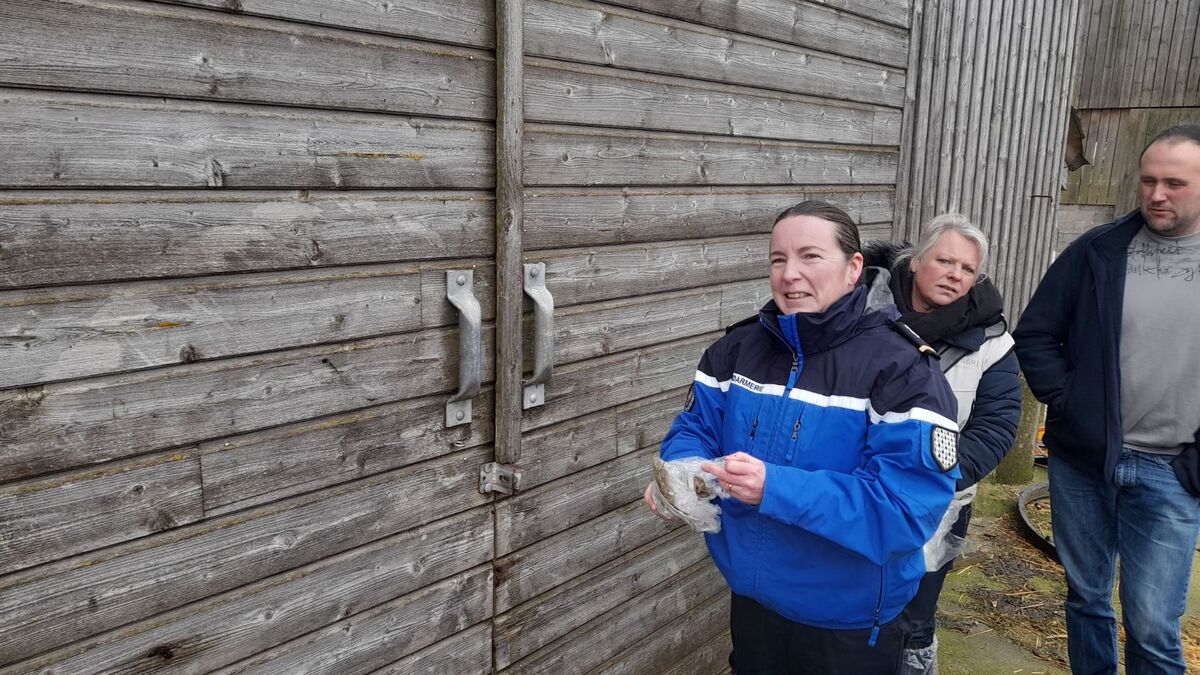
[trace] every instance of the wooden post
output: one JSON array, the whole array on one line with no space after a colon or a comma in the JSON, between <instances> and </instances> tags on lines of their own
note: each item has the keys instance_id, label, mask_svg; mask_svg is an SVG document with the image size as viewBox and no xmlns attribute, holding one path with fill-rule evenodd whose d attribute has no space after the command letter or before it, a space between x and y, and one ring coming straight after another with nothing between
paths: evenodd
<instances>
[{"instance_id":1,"label":"wooden post","mask_svg":"<svg viewBox=\"0 0 1200 675\"><path fill-rule=\"evenodd\" d=\"M1013 448L995 470L995 479L999 484L1028 484L1033 478L1033 452L1036 442L1037 429L1041 422L1043 406L1034 397L1022 376L1022 411Z\"/></svg>"},{"instance_id":2,"label":"wooden post","mask_svg":"<svg viewBox=\"0 0 1200 675\"><path fill-rule=\"evenodd\" d=\"M495 446L496 462L510 464L519 461L521 454L522 379L523 237L523 11L523 0L496 0L497 45L496 196L496 331Z\"/></svg>"},{"instance_id":3,"label":"wooden post","mask_svg":"<svg viewBox=\"0 0 1200 675\"><path fill-rule=\"evenodd\" d=\"M919 92L921 65L922 28L924 19L924 1L913 2L910 17L910 26L908 64L906 72L906 86L901 131L900 156L896 185L893 230L892 240L903 240L907 238L906 234L909 221L912 219L910 197L913 193L914 154L918 147L914 141L916 134L916 127L921 111L918 105L917 96Z\"/></svg>"}]
</instances>

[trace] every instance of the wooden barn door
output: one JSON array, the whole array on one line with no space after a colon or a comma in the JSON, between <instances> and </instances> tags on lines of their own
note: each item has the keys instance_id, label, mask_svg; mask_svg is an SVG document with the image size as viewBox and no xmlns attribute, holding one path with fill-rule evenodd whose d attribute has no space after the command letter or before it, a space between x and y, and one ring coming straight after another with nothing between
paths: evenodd
<instances>
[{"instance_id":1,"label":"wooden barn door","mask_svg":"<svg viewBox=\"0 0 1200 675\"><path fill-rule=\"evenodd\" d=\"M498 336L524 301L524 354L501 338L497 346L497 458L520 473L517 492L496 498L494 663L497 673L706 673L726 670L728 591L697 534L663 524L640 501L659 442L682 404L703 349L768 299L767 238L776 211L806 198L828 199L848 209L869 236L889 238L907 50L908 3L842 2L850 11L804 1L672 3L637 0L522 0L522 33L507 33L500 11L498 66L503 74L520 70L521 87L500 85L498 152ZM540 336L535 297L521 298L525 282L544 287L553 300L553 326L546 343L554 367L542 390L525 388L536 375ZM505 50L523 41L523 61ZM510 176L523 176L520 186L505 185Z\"/></svg>"},{"instance_id":2,"label":"wooden barn door","mask_svg":"<svg viewBox=\"0 0 1200 675\"><path fill-rule=\"evenodd\" d=\"M409 0L384 4L341 0L113 0L4 0L0 10L0 368L0 673L198 672L488 672L491 668L493 517L490 497L478 491L478 467L492 459L491 360L494 305L494 27L491 0ZM459 388L460 320L446 294L469 275L482 319L479 369L485 385L473 401L473 424L446 426L446 403Z\"/></svg>"},{"instance_id":3,"label":"wooden barn door","mask_svg":"<svg viewBox=\"0 0 1200 675\"><path fill-rule=\"evenodd\" d=\"M640 503L652 456L682 402L703 348L766 301L766 237L776 210L810 196L839 203L877 237L890 234L905 79L908 0L718 0L707 2L552 0L3 0L0 48L0 674L132 672L446 673L721 672L728 651L727 592L698 535L662 524Z\"/></svg>"}]
</instances>

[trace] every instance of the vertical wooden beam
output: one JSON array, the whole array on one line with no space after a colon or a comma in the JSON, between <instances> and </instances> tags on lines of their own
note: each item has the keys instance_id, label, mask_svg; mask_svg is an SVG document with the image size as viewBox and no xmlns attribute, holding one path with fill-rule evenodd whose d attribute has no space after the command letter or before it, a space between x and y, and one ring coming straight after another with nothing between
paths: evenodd
<instances>
[{"instance_id":1,"label":"vertical wooden beam","mask_svg":"<svg viewBox=\"0 0 1200 675\"><path fill-rule=\"evenodd\" d=\"M497 462L504 464L516 463L521 457L522 374L523 242L523 0L496 0L497 119L496 124L496 329L495 450Z\"/></svg>"},{"instance_id":2,"label":"vertical wooden beam","mask_svg":"<svg viewBox=\"0 0 1200 675\"><path fill-rule=\"evenodd\" d=\"M915 185L913 180L914 156L921 146L916 141L918 119L923 113L918 105L917 96L922 79L921 58L923 46L923 26L924 0L915 0L912 4L910 22L911 27L908 45L908 58L904 106L902 116L901 140L892 231L892 241L901 241L905 238L910 215L910 205L913 201Z\"/></svg>"}]
</instances>

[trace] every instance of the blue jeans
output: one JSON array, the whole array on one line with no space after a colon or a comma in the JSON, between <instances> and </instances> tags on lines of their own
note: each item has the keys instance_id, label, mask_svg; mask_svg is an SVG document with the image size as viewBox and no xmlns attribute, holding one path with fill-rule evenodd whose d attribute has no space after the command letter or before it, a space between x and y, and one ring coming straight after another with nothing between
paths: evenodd
<instances>
[{"instance_id":1,"label":"blue jeans","mask_svg":"<svg viewBox=\"0 0 1200 675\"><path fill-rule=\"evenodd\" d=\"M1120 560L1120 599L1126 636L1126 671L1129 675L1187 672L1180 639L1181 619L1185 609L1191 566L1200 527L1200 502L1181 487L1169 463L1170 457L1124 449L1115 471L1115 485L1097 480L1050 454L1049 467L1053 536L1069 582L1066 606L1069 656L1073 674L1117 674L1117 635L1112 593L1118 556Z\"/></svg>"}]
</instances>

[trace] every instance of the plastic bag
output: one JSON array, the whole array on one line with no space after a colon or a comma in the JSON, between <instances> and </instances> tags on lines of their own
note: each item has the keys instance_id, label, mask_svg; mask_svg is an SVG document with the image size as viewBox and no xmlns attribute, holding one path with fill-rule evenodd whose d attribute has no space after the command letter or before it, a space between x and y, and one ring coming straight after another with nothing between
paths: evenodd
<instances>
[{"instance_id":1,"label":"plastic bag","mask_svg":"<svg viewBox=\"0 0 1200 675\"><path fill-rule=\"evenodd\" d=\"M710 460L698 457L691 457L665 462L660 457L654 457L654 481L652 494L655 504L664 515L681 519L694 531L715 533L720 531L720 507L712 501L715 497L729 498L728 494L722 489L716 476L700 469L703 464L725 465L723 459Z\"/></svg>"},{"instance_id":2,"label":"plastic bag","mask_svg":"<svg viewBox=\"0 0 1200 675\"><path fill-rule=\"evenodd\" d=\"M924 554L927 572L936 571L961 554L966 552L967 539L949 532L957 521L962 508L971 503L977 492L976 485L969 488L955 494L935 533L924 546Z\"/></svg>"}]
</instances>

